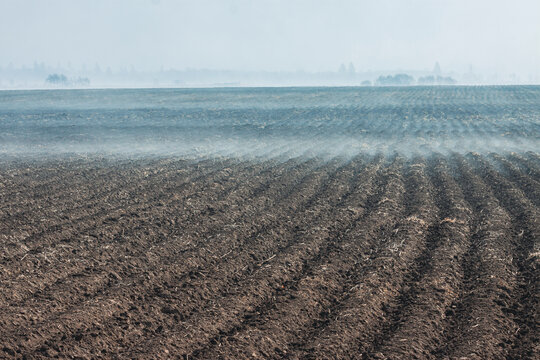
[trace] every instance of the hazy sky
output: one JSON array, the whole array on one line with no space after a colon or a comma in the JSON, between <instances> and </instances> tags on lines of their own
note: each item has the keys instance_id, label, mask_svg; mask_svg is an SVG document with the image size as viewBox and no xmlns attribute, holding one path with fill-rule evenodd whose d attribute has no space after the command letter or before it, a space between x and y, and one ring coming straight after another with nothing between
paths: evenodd
<instances>
[{"instance_id":1,"label":"hazy sky","mask_svg":"<svg viewBox=\"0 0 540 360\"><path fill-rule=\"evenodd\" d=\"M173 68L179 69L192 68L255 70L300 70L313 71L336 70L341 63L353 62L357 70L432 69L435 61L439 61L443 70L466 71L470 63L477 72L509 74L514 73L522 77L540 74L540 0L300 0L124 0L0 0L0 67L12 62L15 66L32 65L34 61L55 64L93 67L97 62L101 67L146 69Z\"/></svg>"}]
</instances>

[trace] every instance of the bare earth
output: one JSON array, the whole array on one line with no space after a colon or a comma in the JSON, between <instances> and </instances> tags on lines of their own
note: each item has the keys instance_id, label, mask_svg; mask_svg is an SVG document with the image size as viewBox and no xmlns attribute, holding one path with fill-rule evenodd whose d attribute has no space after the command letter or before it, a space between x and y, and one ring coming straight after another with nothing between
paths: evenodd
<instances>
[{"instance_id":1,"label":"bare earth","mask_svg":"<svg viewBox=\"0 0 540 360\"><path fill-rule=\"evenodd\" d=\"M242 160L235 158L182 159L178 157L132 160L89 158L3 161L0 165L0 358L170 358L233 359L252 358L499 359L540 358L538 323L540 254L540 156L532 151L502 155L456 154L409 157L382 155L324 159L296 157L290 159Z\"/></svg>"}]
</instances>

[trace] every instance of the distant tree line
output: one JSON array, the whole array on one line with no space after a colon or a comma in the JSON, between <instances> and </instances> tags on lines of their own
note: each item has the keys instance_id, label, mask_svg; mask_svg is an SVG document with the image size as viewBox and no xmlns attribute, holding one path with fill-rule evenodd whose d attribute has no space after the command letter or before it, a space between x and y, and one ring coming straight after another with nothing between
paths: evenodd
<instances>
[{"instance_id":1,"label":"distant tree line","mask_svg":"<svg viewBox=\"0 0 540 360\"><path fill-rule=\"evenodd\" d=\"M71 80L67 78L64 74L59 74L56 73L48 75L45 81L47 84L57 86L90 86L90 80L85 77L79 77Z\"/></svg>"},{"instance_id":2,"label":"distant tree line","mask_svg":"<svg viewBox=\"0 0 540 360\"><path fill-rule=\"evenodd\" d=\"M375 86L407 86L416 84L421 85L453 85L457 83L456 80L451 77L435 76L431 75L418 78L417 82L411 75L405 74L397 74L395 75L379 76L374 83ZM368 86L372 84L368 81L366 82L362 82L362 86Z\"/></svg>"},{"instance_id":3,"label":"distant tree line","mask_svg":"<svg viewBox=\"0 0 540 360\"><path fill-rule=\"evenodd\" d=\"M65 75L61 74L58 74L54 73L56 74L51 74L47 77L46 82L53 85L67 85L68 81L67 77Z\"/></svg>"},{"instance_id":4,"label":"distant tree line","mask_svg":"<svg viewBox=\"0 0 540 360\"><path fill-rule=\"evenodd\" d=\"M414 78L411 76L407 74L395 74L397 75L379 76L375 82L375 85L382 86L401 86L412 85L414 82Z\"/></svg>"}]
</instances>

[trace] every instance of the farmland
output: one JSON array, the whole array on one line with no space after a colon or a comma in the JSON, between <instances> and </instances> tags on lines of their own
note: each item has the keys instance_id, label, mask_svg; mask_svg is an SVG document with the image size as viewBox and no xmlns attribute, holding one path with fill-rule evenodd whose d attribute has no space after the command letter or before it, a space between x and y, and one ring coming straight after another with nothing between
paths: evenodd
<instances>
[{"instance_id":1,"label":"farmland","mask_svg":"<svg viewBox=\"0 0 540 360\"><path fill-rule=\"evenodd\" d=\"M0 357L161 358L330 358L512 359L540 357L538 324L540 255L540 87L420 87L416 88L121 91L70 93L11 92L0 95L1 142L0 179Z\"/></svg>"}]
</instances>

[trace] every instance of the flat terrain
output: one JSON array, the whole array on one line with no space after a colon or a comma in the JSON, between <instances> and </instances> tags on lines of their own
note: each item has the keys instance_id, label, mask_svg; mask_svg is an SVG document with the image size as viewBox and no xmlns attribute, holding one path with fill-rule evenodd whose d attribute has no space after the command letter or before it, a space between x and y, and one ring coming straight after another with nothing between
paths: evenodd
<instances>
[{"instance_id":1,"label":"flat terrain","mask_svg":"<svg viewBox=\"0 0 540 360\"><path fill-rule=\"evenodd\" d=\"M4 161L0 175L0 324L0 357L161 358L414 358L538 358L540 354L538 324L540 253L540 156L536 153L515 153L503 155L455 154L406 157L397 154L324 159L300 157L243 161L234 158L189 160L168 158L141 160L81 159Z\"/></svg>"},{"instance_id":2,"label":"flat terrain","mask_svg":"<svg viewBox=\"0 0 540 360\"><path fill-rule=\"evenodd\" d=\"M82 90L0 92L0 358L279 359L540 359L540 86L533 86L480 87Z\"/></svg>"}]
</instances>

